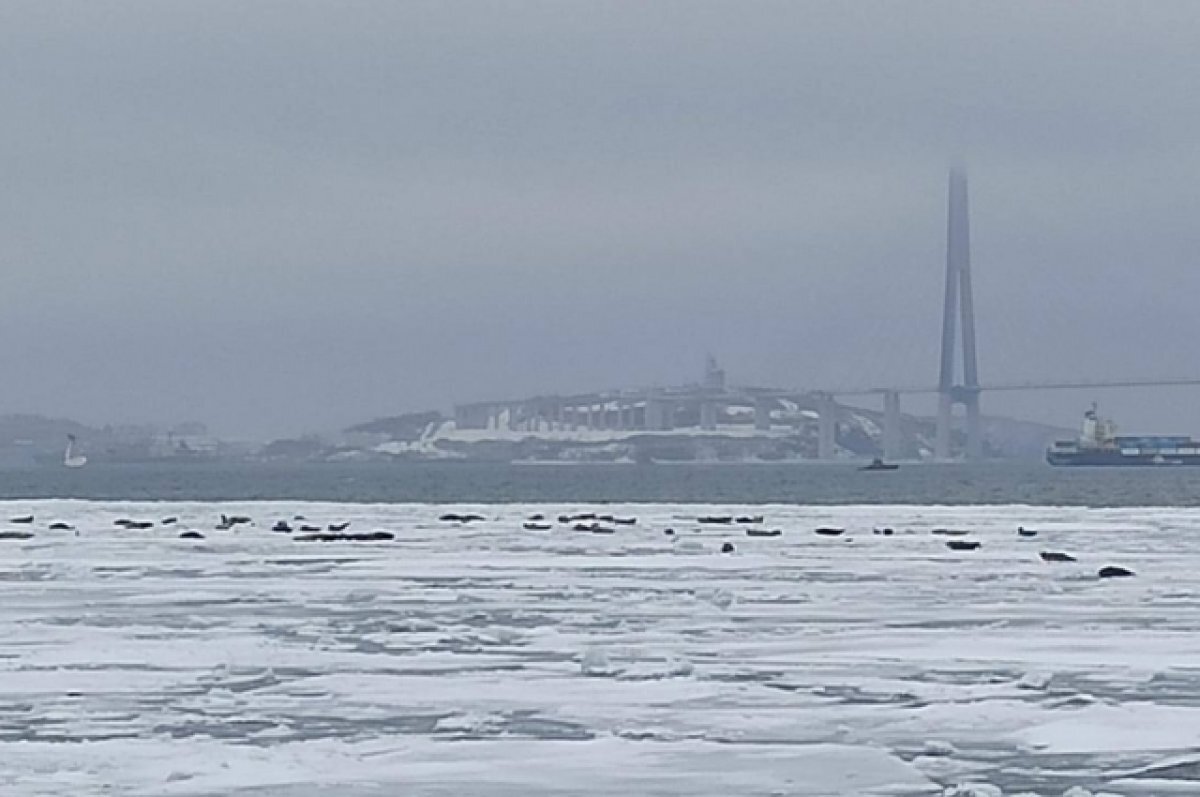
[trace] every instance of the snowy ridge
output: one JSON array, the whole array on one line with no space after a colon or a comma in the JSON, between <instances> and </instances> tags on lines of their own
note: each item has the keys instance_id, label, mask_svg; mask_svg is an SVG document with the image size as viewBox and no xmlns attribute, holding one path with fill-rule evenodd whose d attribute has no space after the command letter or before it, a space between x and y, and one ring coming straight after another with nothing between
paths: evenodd
<instances>
[{"instance_id":1,"label":"snowy ridge","mask_svg":"<svg viewBox=\"0 0 1200 797\"><path fill-rule=\"evenodd\" d=\"M489 505L453 507L485 518L466 525L439 521L447 507L423 505L124 503L51 501L0 503L0 518L34 514L30 539L0 539L0 793L7 795L405 795L1060 794L1070 788L1130 795L1177 793L1200 786L1200 770L1190 755L1200 744L1200 586L1200 510L1015 507L577 506ZM269 528L280 519L393 532L395 540L375 543L304 543ZM598 535L555 522L559 513L582 511L637 517L638 523ZM698 524L699 515L757 514L782 537L748 537L739 525ZM960 529L983 544L976 551L951 551L935 529ZM1134 578L1102 581L1096 571L1109 563L1131 568ZM249 515L256 523L215 531L220 513ZM113 526L122 517L156 520L154 528L129 530ZM1070 551L1076 563L1044 563L1040 550ZM522 529L533 513L546 514L552 530ZM840 538L814 535L817 526L847 528ZM1018 538L1016 525L1039 529L1035 538ZM201 541L177 538L185 528L205 534Z\"/></svg>"}]
</instances>

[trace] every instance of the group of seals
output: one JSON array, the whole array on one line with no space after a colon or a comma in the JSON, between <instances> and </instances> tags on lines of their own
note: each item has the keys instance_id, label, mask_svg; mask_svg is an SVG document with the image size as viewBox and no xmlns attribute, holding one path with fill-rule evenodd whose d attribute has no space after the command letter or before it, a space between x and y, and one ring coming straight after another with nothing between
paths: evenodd
<instances>
[{"instance_id":1,"label":"group of seals","mask_svg":"<svg viewBox=\"0 0 1200 797\"><path fill-rule=\"evenodd\" d=\"M1106 565L1098 571L1097 575L1100 579L1133 577L1137 573L1125 567L1114 565ZM950 539L945 542L946 547L952 551L961 552L979 550L982 546L981 541L962 539ZM1049 563L1073 563L1078 561L1076 557L1064 552L1056 551L1042 551L1038 554L1042 560ZM970 534L969 530L945 528L933 528L930 534L954 538L965 537ZM844 533L845 529L833 527L818 527L814 531L818 536L837 537ZM1017 534L1020 538L1031 539L1038 535L1037 530L1018 525ZM891 528L874 528L873 534L889 536L894 532ZM768 536L755 533L750 536Z\"/></svg>"},{"instance_id":2,"label":"group of seals","mask_svg":"<svg viewBox=\"0 0 1200 797\"><path fill-rule=\"evenodd\" d=\"M1074 563L1078 561L1076 557L1068 553L1059 551L1049 551L1043 550L1038 553L1041 560L1048 563ZM1098 578L1104 579L1108 578L1131 577L1135 575L1134 571L1124 567L1112 565L1101 567L1097 574ZM1036 536L1038 531L1019 526L1017 530L1018 536L1025 538L1032 538Z\"/></svg>"},{"instance_id":3,"label":"group of seals","mask_svg":"<svg viewBox=\"0 0 1200 797\"><path fill-rule=\"evenodd\" d=\"M760 524L764 522L764 517L761 515L751 516L745 515L741 516L723 515L709 515L696 518L698 522L702 524L721 525L730 525L734 523L744 525Z\"/></svg>"},{"instance_id":4,"label":"group of seals","mask_svg":"<svg viewBox=\"0 0 1200 797\"><path fill-rule=\"evenodd\" d=\"M152 521L121 518L114 521L112 525L129 530L145 530L155 527L156 523ZM48 524L47 529L53 531L75 531L78 537L78 532L75 527L69 523L61 521L55 521ZM9 522L16 525L30 526L35 522L35 515L31 514L10 518ZM11 539L27 539L33 536L33 532L9 532L0 538ZM160 521L161 525L170 525L177 522L177 518L169 517Z\"/></svg>"},{"instance_id":5,"label":"group of seals","mask_svg":"<svg viewBox=\"0 0 1200 797\"><path fill-rule=\"evenodd\" d=\"M594 521L619 525L631 526L636 524L638 519L635 517L620 517L609 514L598 514L589 512L570 515L563 514L558 516L558 522L563 525L567 525L583 521ZM535 515L529 520L541 520L544 518L540 515Z\"/></svg>"},{"instance_id":6,"label":"group of seals","mask_svg":"<svg viewBox=\"0 0 1200 797\"><path fill-rule=\"evenodd\" d=\"M609 535L616 534L615 526L633 526L638 524L638 517L623 517L610 514L600 514L593 512L580 512L571 514L565 513L557 516L558 523L576 532ZM782 530L758 527L764 522L764 515L707 515L696 518L696 522L703 525L744 525L747 537L772 538L782 536ZM536 513L528 516L521 526L522 530L542 532L552 531L553 527L543 514ZM733 553L737 548L730 542L722 542L721 553ZM665 536L674 537L677 530L668 526L661 531ZM464 516L451 514L441 516L442 521L460 519ZM479 516L465 516L481 520Z\"/></svg>"},{"instance_id":7,"label":"group of seals","mask_svg":"<svg viewBox=\"0 0 1200 797\"><path fill-rule=\"evenodd\" d=\"M298 542L371 542L390 541L395 539L395 534L388 531L375 531L371 532L352 533L342 532L325 532L296 535L292 539Z\"/></svg>"},{"instance_id":8,"label":"group of seals","mask_svg":"<svg viewBox=\"0 0 1200 797\"><path fill-rule=\"evenodd\" d=\"M293 540L304 542L362 541L367 542L393 540L396 536L392 532L346 533L351 521L328 524L326 529L306 523L295 529L286 520L279 520L270 529L275 532L291 534L296 529L302 533L292 536ZM630 526L638 522L636 517L623 517L589 512L558 516L558 522L576 531L597 534L613 534L616 530L601 523ZM757 527L765 521L762 515L705 515L697 518L698 523L704 525L740 525L757 526L745 529L747 537L772 538L782 536L782 530ZM229 530L239 525L249 525L254 522L249 516L221 514L217 530ZM1098 571L1098 578L1124 578L1136 575L1131 569L1115 565L1106 565ZM486 520L484 516L476 514L445 513L439 517L439 521L465 524ZM1077 559L1069 553L1058 551L1039 551L1039 557L1046 563L1075 563ZM157 525L152 521L121 518L114 521L113 525L129 530L147 530ZM981 541L950 538L945 544L951 551L974 551L981 547ZM550 531L554 527L540 514L533 514L522 525L523 529L533 531ZM27 530L0 531L0 539L30 539L35 535ZM813 530L818 536L839 537L845 533L845 528L822 526ZM931 534L952 537L963 537L971 533L966 530L942 528L933 528ZM29 514L10 518L10 524L30 526L35 522L35 515ZM1037 530L1018 525L1017 535L1022 538L1035 538L1038 534ZM74 531L73 525L59 521L49 524L49 530ZM204 534L193 530L186 530L178 536L182 539L204 539ZM894 532L891 527L872 529L875 535L891 536ZM158 522L163 526L175 525L179 519L173 515ZM721 553L733 553L736 549L732 542L723 542ZM663 529L665 536L675 536L674 528ZM304 516L296 515L293 520L304 520Z\"/></svg>"},{"instance_id":9,"label":"group of seals","mask_svg":"<svg viewBox=\"0 0 1200 797\"><path fill-rule=\"evenodd\" d=\"M337 533L344 532L350 525L350 521L339 523L329 524L326 529L322 529L319 525L314 525L306 523L294 529L286 520L279 520L272 527L270 531L280 533L286 533L290 534L294 531L299 531L302 533L321 533L327 531L331 533Z\"/></svg>"},{"instance_id":10,"label":"group of seals","mask_svg":"<svg viewBox=\"0 0 1200 797\"><path fill-rule=\"evenodd\" d=\"M364 534L349 534L345 533L351 522L330 523L325 530L318 526L304 524L298 530L308 535L293 537L300 541L377 541L395 538L390 532L372 532ZM112 522L114 526L127 530L147 530L159 526L167 527L178 523L178 517L170 516L157 521L119 518ZM241 525L253 525L253 519L248 516L221 514L219 523L214 527L218 530L229 530ZM31 531L0 531L0 539L29 539L34 536ZM205 534L193 529L186 529L178 535L180 539L199 540L205 539ZM49 530L60 531L77 531L73 525L59 520L48 525ZM286 520L280 520L271 527L272 531L290 534L294 529ZM10 518L10 523L28 526L35 522L34 514ZM304 516L296 515L294 519L302 520Z\"/></svg>"},{"instance_id":11,"label":"group of seals","mask_svg":"<svg viewBox=\"0 0 1200 797\"><path fill-rule=\"evenodd\" d=\"M613 534L616 530L611 526L635 526L639 520L635 517L621 517L610 514L599 514L591 512L585 513L563 514L557 515L557 520L560 525L569 526L571 530L578 532L601 534ZM543 514L538 513L530 516L522 525L523 530L544 532L553 530L553 525L547 521Z\"/></svg>"}]
</instances>

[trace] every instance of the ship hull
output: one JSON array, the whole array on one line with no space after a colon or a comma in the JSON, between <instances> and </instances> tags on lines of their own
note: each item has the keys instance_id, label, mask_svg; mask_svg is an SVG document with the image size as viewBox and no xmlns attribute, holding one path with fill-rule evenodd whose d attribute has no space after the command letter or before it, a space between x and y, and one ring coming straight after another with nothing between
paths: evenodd
<instances>
[{"instance_id":1,"label":"ship hull","mask_svg":"<svg viewBox=\"0 0 1200 797\"><path fill-rule=\"evenodd\" d=\"M1058 467L1155 467L1159 468L1189 466L1200 466L1200 455L1165 455L1148 453L1142 454L1124 454L1119 451L1101 451L1057 452L1047 452L1046 460L1050 465Z\"/></svg>"}]
</instances>

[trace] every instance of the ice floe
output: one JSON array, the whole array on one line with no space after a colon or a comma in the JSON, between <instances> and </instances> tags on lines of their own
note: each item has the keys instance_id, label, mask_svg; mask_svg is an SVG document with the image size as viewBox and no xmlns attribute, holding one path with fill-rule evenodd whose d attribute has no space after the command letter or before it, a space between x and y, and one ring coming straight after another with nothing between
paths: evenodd
<instances>
[{"instance_id":1,"label":"ice floe","mask_svg":"<svg viewBox=\"0 0 1200 797\"><path fill-rule=\"evenodd\" d=\"M410 795L957 795L1168 794L1199 790L1200 767L1190 755L1200 744L1200 509L1023 507L608 505L362 505L269 502L229 503L4 502L0 518L35 517L0 544L0 795L124 795L284 797ZM279 519L301 516L316 527L347 523L370 538L301 541L269 530ZM601 536L562 525L529 533L528 518L582 514L639 519ZM725 524L699 524L698 517L760 516L780 537L751 537ZM934 529L966 529L982 546L966 555L950 550ZM167 528L115 526L117 519L177 517ZM1071 552L1076 563L1042 562L1041 547ZM1106 565L1126 566L1137 578L1097 579ZM1038 547L1012 533L1020 523L1038 529ZM205 534L193 544L177 539L186 529ZM815 528L846 529L837 538L813 534ZM479 518L468 523L439 521L447 514ZM736 555L719 553L736 533Z\"/></svg>"}]
</instances>

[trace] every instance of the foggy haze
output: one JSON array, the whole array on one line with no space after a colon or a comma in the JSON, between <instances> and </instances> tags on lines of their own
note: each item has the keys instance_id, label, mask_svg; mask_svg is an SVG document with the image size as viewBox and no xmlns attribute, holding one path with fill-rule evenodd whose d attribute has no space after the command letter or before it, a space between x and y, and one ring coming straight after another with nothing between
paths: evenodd
<instances>
[{"instance_id":1,"label":"foggy haze","mask_svg":"<svg viewBox=\"0 0 1200 797\"><path fill-rule=\"evenodd\" d=\"M945 246L947 166L959 161L969 168L973 268L982 382L1200 375L1197 246L1200 235L1200 97L1194 81L1200 14L1194 3L706 2L237 2L5 3L0 9L0 156L4 174L0 220L0 412L33 411L91 422L204 420L225 435L278 436L463 401L698 380L707 350L719 357L734 383L806 387L936 383ZM1069 425L1094 398L1128 430L1200 434L1200 387L1175 390L983 395L983 411ZM906 400L906 411L930 411L931 403Z\"/></svg>"}]
</instances>

